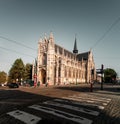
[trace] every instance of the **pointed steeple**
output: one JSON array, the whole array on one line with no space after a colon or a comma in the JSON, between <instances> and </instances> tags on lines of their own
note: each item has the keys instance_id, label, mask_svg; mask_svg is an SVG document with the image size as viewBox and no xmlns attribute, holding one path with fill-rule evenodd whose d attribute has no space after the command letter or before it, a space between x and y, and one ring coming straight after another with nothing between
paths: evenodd
<instances>
[{"instance_id":1,"label":"pointed steeple","mask_svg":"<svg viewBox=\"0 0 120 124\"><path fill-rule=\"evenodd\" d=\"M42 39L41 36L38 42L39 43L43 42L42 41Z\"/></svg>"},{"instance_id":2,"label":"pointed steeple","mask_svg":"<svg viewBox=\"0 0 120 124\"><path fill-rule=\"evenodd\" d=\"M47 36L45 32L44 36L44 40L47 41Z\"/></svg>"},{"instance_id":3,"label":"pointed steeple","mask_svg":"<svg viewBox=\"0 0 120 124\"><path fill-rule=\"evenodd\" d=\"M74 54L77 54L78 52L77 45L77 41L75 36L74 48L73 51Z\"/></svg>"},{"instance_id":4,"label":"pointed steeple","mask_svg":"<svg viewBox=\"0 0 120 124\"><path fill-rule=\"evenodd\" d=\"M50 37L48 38L53 39L54 39L54 37L52 31L50 33Z\"/></svg>"},{"instance_id":5,"label":"pointed steeple","mask_svg":"<svg viewBox=\"0 0 120 124\"><path fill-rule=\"evenodd\" d=\"M50 32L49 41L50 43L54 43L54 37L52 32Z\"/></svg>"}]
</instances>

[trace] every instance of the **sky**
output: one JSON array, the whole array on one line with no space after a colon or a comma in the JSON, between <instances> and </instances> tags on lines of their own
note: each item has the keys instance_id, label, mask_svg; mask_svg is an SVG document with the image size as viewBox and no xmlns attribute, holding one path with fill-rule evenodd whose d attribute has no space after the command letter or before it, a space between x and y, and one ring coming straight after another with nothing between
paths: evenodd
<instances>
[{"instance_id":1,"label":"sky","mask_svg":"<svg viewBox=\"0 0 120 124\"><path fill-rule=\"evenodd\" d=\"M54 34L55 43L61 46L70 51L72 51L74 46L75 36L77 40L77 46L79 53L85 52L91 49L92 51L95 63L97 69L101 68L101 64L103 64L105 68L111 68L115 70L120 77L120 57L119 53L120 41L120 0L0 0L0 71L4 71L8 73L13 64L16 59L20 58L23 60L24 64L28 63L32 63L37 56L38 41L46 35L49 37L50 32Z\"/></svg>"}]
</instances>

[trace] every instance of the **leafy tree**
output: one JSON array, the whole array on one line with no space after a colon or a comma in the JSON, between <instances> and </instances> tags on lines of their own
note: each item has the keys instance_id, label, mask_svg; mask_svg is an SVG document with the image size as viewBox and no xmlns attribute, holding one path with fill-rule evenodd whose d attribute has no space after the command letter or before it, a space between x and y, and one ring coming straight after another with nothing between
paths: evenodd
<instances>
[{"instance_id":1,"label":"leafy tree","mask_svg":"<svg viewBox=\"0 0 120 124\"><path fill-rule=\"evenodd\" d=\"M32 64L27 63L25 67L25 80L32 79Z\"/></svg>"},{"instance_id":2,"label":"leafy tree","mask_svg":"<svg viewBox=\"0 0 120 124\"><path fill-rule=\"evenodd\" d=\"M106 83L114 83L116 80L117 74L115 70L110 68L108 68L104 70L104 79Z\"/></svg>"},{"instance_id":3,"label":"leafy tree","mask_svg":"<svg viewBox=\"0 0 120 124\"><path fill-rule=\"evenodd\" d=\"M21 82L21 79L24 79L25 69L24 63L23 62L21 58L20 59L16 59L9 72L9 76L8 81L13 82L17 81L20 82Z\"/></svg>"},{"instance_id":4,"label":"leafy tree","mask_svg":"<svg viewBox=\"0 0 120 124\"><path fill-rule=\"evenodd\" d=\"M7 79L7 75L4 71L0 71L0 84L3 83L5 83Z\"/></svg>"}]
</instances>

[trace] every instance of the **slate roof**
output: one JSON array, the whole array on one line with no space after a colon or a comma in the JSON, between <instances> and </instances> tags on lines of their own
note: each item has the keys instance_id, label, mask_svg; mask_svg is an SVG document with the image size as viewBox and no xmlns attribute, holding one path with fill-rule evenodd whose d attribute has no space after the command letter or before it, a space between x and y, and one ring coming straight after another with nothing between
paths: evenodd
<instances>
[{"instance_id":1,"label":"slate roof","mask_svg":"<svg viewBox=\"0 0 120 124\"><path fill-rule=\"evenodd\" d=\"M87 52L78 54L77 57L80 62L83 58L83 60L88 60L88 57L90 53L90 51Z\"/></svg>"}]
</instances>

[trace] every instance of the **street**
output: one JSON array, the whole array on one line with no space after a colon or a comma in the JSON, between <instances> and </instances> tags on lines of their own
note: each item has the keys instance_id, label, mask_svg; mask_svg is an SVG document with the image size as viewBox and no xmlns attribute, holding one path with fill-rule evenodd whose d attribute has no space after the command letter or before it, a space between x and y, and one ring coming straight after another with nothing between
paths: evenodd
<instances>
[{"instance_id":1,"label":"street","mask_svg":"<svg viewBox=\"0 0 120 124\"><path fill-rule=\"evenodd\" d=\"M104 89L100 91L100 84L97 84L93 86L93 92L90 92L90 85L88 84L80 84L78 85L54 86L50 86L46 87L42 86L34 88L35 87L24 87L16 88L0 87L0 124L42 124L47 123L56 124L119 124L120 122L120 85L104 85Z\"/></svg>"}]
</instances>

